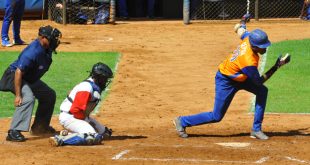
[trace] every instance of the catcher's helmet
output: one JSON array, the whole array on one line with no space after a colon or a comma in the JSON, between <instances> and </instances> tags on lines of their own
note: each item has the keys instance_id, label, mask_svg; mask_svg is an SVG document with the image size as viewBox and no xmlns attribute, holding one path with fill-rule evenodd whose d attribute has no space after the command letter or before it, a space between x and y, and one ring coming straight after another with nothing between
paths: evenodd
<instances>
[{"instance_id":1,"label":"catcher's helmet","mask_svg":"<svg viewBox=\"0 0 310 165\"><path fill-rule=\"evenodd\" d=\"M261 48L266 48L271 45L271 44L266 33L263 31L259 29L256 29L252 31L249 35L249 40L251 45L254 46Z\"/></svg>"},{"instance_id":2,"label":"catcher's helmet","mask_svg":"<svg viewBox=\"0 0 310 165\"><path fill-rule=\"evenodd\" d=\"M99 63L94 64L92 68L92 70L90 74L90 76L94 78L98 77L102 77L107 78L105 79L111 78L113 77L113 73L109 66L108 66L105 64L101 62L97 62Z\"/></svg>"},{"instance_id":3,"label":"catcher's helmet","mask_svg":"<svg viewBox=\"0 0 310 165\"><path fill-rule=\"evenodd\" d=\"M62 33L56 28L51 27L53 26L47 25L49 26L43 26L39 28L39 30L38 35L41 36L46 37L49 42L49 48L56 53L56 49L60 43L60 38L62 37Z\"/></svg>"}]
</instances>

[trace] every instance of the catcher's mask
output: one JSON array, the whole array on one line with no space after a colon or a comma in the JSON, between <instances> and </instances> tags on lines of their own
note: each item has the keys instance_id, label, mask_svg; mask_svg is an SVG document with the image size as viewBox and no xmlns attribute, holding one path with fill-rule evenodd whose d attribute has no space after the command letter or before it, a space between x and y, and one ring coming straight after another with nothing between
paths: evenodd
<instances>
[{"instance_id":1,"label":"catcher's mask","mask_svg":"<svg viewBox=\"0 0 310 165\"><path fill-rule=\"evenodd\" d=\"M91 71L90 75L94 80L95 78L95 83L100 87L102 91L109 85L110 81L109 79L113 77L113 73L111 69L105 64L101 62L97 62L99 63L94 64Z\"/></svg>"},{"instance_id":2,"label":"catcher's mask","mask_svg":"<svg viewBox=\"0 0 310 165\"><path fill-rule=\"evenodd\" d=\"M49 26L43 26L39 28L39 32L38 35L44 37L46 37L49 42L49 48L57 54L56 49L60 43L60 38L62 37L62 33L56 28L51 27L53 26L47 25Z\"/></svg>"},{"instance_id":3,"label":"catcher's mask","mask_svg":"<svg viewBox=\"0 0 310 165\"><path fill-rule=\"evenodd\" d=\"M249 35L249 39L250 43L252 46L256 46L256 47L264 49L271 45L271 44L266 33L263 31L259 29L256 29L252 31Z\"/></svg>"}]
</instances>

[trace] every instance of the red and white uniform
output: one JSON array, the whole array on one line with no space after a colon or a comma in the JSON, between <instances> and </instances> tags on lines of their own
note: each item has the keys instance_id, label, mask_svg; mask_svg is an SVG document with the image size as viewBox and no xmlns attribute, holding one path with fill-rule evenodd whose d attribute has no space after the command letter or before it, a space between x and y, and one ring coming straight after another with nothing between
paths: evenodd
<instances>
[{"instance_id":1,"label":"red and white uniform","mask_svg":"<svg viewBox=\"0 0 310 165\"><path fill-rule=\"evenodd\" d=\"M86 115L93 111L100 99L100 93L95 88L94 82L92 78L89 79L80 83L73 88L69 95L62 103L60 107L61 112L59 116L59 120L61 125L66 129L73 133L97 133L102 134L105 130L105 126L96 121L95 119Z\"/></svg>"}]
</instances>

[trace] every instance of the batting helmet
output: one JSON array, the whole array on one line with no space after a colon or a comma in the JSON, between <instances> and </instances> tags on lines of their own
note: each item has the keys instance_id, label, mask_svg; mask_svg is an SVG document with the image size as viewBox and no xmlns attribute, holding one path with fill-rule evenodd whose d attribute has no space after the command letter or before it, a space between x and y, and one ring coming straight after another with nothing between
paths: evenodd
<instances>
[{"instance_id":1,"label":"batting helmet","mask_svg":"<svg viewBox=\"0 0 310 165\"><path fill-rule=\"evenodd\" d=\"M254 46L261 48L266 48L271 45L271 44L266 33L263 31L259 29L256 29L252 31L249 35L249 40L251 45Z\"/></svg>"},{"instance_id":2,"label":"batting helmet","mask_svg":"<svg viewBox=\"0 0 310 165\"><path fill-rule=\"evenodd\" d=\"M92 72L91 70L90 76L91 76L95 78L99 76L100 77L108 78L112 78L113 77L113 73L109 66L108 66L105 64L101 62L97 62L99 63L94 64L92 68Z\"/></svg>"},{"instance_id":3,"label":"batting helmet","mask_svg":"<svg viewBox=\"0 0 310 165\"><path fill-rule=\"evenodd\" d=\"M60 43L60 39L62 35L62 34L57 28L53 28L53 27L49 25L47 26L43 26L39 28L39 30L38 35L41 36L46 37L49 42L49 47L52 51L57 52L55 51L58 46Z\"/></svg>"}]
</instances>

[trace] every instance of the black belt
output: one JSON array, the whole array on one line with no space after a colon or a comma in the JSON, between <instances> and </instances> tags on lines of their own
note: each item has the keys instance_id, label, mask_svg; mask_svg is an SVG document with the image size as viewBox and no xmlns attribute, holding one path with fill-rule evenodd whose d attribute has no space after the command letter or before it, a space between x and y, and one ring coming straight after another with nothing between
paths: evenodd
<instances>
[{"instance_id":1,"label":"black belt","mask_svg":"<svg viewBox=\"0 0 310 165\"><path fill-rule=\"evenodd\" d=\"M59 111L62 112L67 113L72 115L73 114L69 111L70 112L63 111Z\"/></svg>"}]
</instances>

